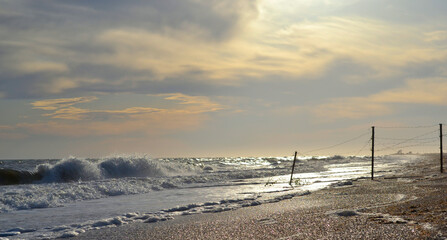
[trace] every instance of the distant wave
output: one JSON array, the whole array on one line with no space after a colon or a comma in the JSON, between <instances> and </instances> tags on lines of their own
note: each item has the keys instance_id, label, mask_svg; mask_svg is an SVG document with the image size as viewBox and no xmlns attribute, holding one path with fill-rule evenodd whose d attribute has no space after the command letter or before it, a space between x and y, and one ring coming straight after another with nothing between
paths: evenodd
<instances>
[{"instance_id":1,"label":"distant wave","mask_svg":"<svg viewBox=\"0 0 447 240\"><path fill-rule=\"evenodd\" d=\"M138 177L158 177L191 174L199 170L199 168L190 165L165 161L157 161L146 158L120 157L115 157L109 158L95 162L88 160L80 159L72 157L53 164L42 164L38 166L35 171L21 171L10 169L0 169L0 185L23 184L39 182L49 183L52 182L62 182L85 181L97 180L109 178Z\"/></svg>"},{"instance_id":2,"label":"distant wave","mask_svg":"<svg viewBox=\"0 0 447 240\"><path fill-rule=\"evenodd\" d=\"M332 160L341 160L346 159L346 157L339 155L334 155L332 156L319 156L315 157L314 155L311 159L312 160L327 160L325 161Z\"/></svg>"}]
</instances>

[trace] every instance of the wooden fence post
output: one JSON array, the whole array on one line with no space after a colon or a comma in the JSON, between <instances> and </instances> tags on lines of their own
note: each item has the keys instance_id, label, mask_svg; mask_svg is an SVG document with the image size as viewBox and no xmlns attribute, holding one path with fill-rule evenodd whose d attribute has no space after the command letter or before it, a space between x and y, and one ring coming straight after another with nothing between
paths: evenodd
<instances>
[{"instance_id":1,"label":"wooden fence post","mask_svg":"<svg viewBox=\"0 0 447 240\"><path fill-rule=\"evenodd\" d=\"M442 128L443 124L439 124L440 126L440 172L443 173L443 135Z\"/></svg>"},{"instance_id":2,"label":"wooden fence post","mask_svg":"<svg viewBox=\"0 0 447 240\"><path fill-rule=\"evenodd\" d=\"M289 184L290 185L292 186L292 182L294 170L296 161L297 153L297 151L295 151L294 159L292 167L291 175L290 179Z\"/></svg>"},{"instance_id":3,"label":"wooden fence post","mask_svg":"<svg viewBox=\"0 0 447 240\"><path fill-rule=\"evenodd\" d=\"M372 151L371 160L371 180L374 180L374 149L375 133L375 128L376 127L372 126L372 139L371 137L372 142L372 146L371 151Z\"/></svg>"}]
</instances>

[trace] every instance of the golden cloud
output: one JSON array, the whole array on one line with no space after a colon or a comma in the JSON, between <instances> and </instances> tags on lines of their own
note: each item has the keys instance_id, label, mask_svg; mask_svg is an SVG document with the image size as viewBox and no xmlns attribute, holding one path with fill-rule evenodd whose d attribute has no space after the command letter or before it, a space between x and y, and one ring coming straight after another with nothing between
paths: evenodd
<instances>
[{"instance_id":1,"label":"golden cloud","mask_svg":"<svg viewBox=\"0 0 447 240\"><path fill-rule=\"evenodd\" d=\"M429 32L425 33L426 38L425 39L426 41L431 42L442 42L447 40L447 31L443 30L439 30L441 31L437 31Z\"/></svg>"},{"instance_id":2,"label":"golden cloud","mask_svg":"<svg viewBox=\"0 0 447 240\"><path fill-rule=\"evenodd\" d=\"M184 94L178 93L174 93L176 94L160 94L157 96L165 96L165 99L169 100L173 100L180 101L180 104L189 105L188 110L191 113L212 112L224 109L225 107L220 104L211 101L208 97L202 96L189 96Z\"/></svg>"},{"instance_id":3,"label":"golden cloud","mask_svg":"<svg viewBox=\"0 0 447 240\"><path fill-rule=\"evenodd\" d=\"M14 128L14 127L7 125L0 125L0 131L5 130L13 130Z\"/></svg>"},{"instance_id":4,"label":"golden cloud","mask_svg":"<svg viewBox=\"0 0 447 240\"><path fill-rule=\"evenodd\" d=\"M392 108L384 104L376 103L367 98L356 97L358 98L346 98L334 99L329 103L322 104L313 109L312 111L320 120L325 121L329 121L337 119L359 119L367 117L384 115L392 113Z\"/></svg>"},{"instance_id":5,"label":"golden cloud","mask_svg":"<svg viewBox=\"0 0 447 240\"><path fill-rule=\"evenodd\" d=\"M34 109L39 109L51 111L51 110L55 110L63 108L66 108L76 104L90 102L98 99L96 98L98 97L91 96L89 97L85 97L69 98L51 99L36 101L31 103Z\"/></svg>"},{"instance_id":6,"label":"golden cloud","mask_svg":"<svg viewBox=\"0 0 447 240\"><path fill-rule=\"evenodd\" d=\"M53 121L38 123L25 123L17 124L16 128L24 130L28 133L61 136L75 137L94 136L113 136L133 133L137 133L155 135L162 135L174 131L189 131L200 127L207 118L205 115L199 114L186 114L180 111L173 111L171 112L163 111L156 114L144 114L140 115L136 118L127 118L117 121L98 121L100 120L87 121L65 122Z\"/></svg>"},{"instance_id":7,"label":"golden cloud","mask_svg":"<svg viewBox=\"0 0 447 240\"><path fill-rule=\"evenodd\" d=\"M69 69L66 64L62 63L54 62L41 62L38 61L34 62L25 62L18 65L18 70L21 72L29 73L48 72L65 72L69 71Z\"/></svg>"},{"instance_id":8,"label":"golden cloud","mask_svg":"<svg viewBox=\"0 0 447 240\"><path fill-rule=\"evenodd\" d=\"M275 42L282 45L289 46L289 48L298 48L297 53L302 56L306 56L310 58L325 56L340 57L353 59L357 62L362 63L376 70L376 76L371 77L382 77L399 73L400 68L409 63L437 60L444 60L447 56L447 50L438 48L426 42L424 35L424 29L419 26L415 27L407 25L399 25L381 21L362 18L351 18L329 17L321 21L317 22L304 21L290 26L276 33ZM443 34L438 32L434 34L437 38Z\"/></svg>"},{"instance_id":9,"label":"golden cloud","mask_svg":"<svg viewBox=\"0 0 447 240\"><path fill-rule=\"evenodd\" d=\"M100 79L90 78L78 78L58 77L60 78L56 78L36 84L36 88L34 91L38 93L54 94L58 94L70 89L74 89L77 88L83 84L98 83L100 83L104 81Z\"/></svg>"},{"instance_id":10,"label":"golden cloud","mask_svg":"<svg viewBox=\"0 0 447 240\"><path fill-rule=\"evenodd\" d=\"M27 137L27 135L23 133L17 132L16 133L17 127L17 126L4 125L0 125L0 139L8 139L12 140L23 139Z\"/></svg>"},{"instance_id":11,"label":"golden cloud","mask_svg":"<svg viewBox=\"0 0 447 240\"><path fill-rule=\"evenodd\" d=\"M18 124L14 128L21 129L34 134L41 134L71 136L114 135L133 133L160 134L167 131L181 130L186 131L200 127L203 122L209 118L203 113L219 111L226 107L212 101L208 97L202 96L191 96L179 93L167 94L155 95L171 101L178 101L181 107L173 108L133 107L117 110L99 110L79 108L73 105L89 102L98 99L95 97L86 97L70 98L52 99L37 101L31 103L34 109L38 109L52 112L43 114L43 116L61 120L37 123L24 123ZM9 126L1 126L6 129Z\"/></svg>"},{"instance_id":12,"label":"golden cloud","mask_svg":"<svg viewBox=\"0 0 447 240\"><path fill-rule=\"evenodd\" d=\"M390 105L396 103L409 104L420 104L443 105L447 105L447 78L433 78L431 79L416 79L408 80L406 86L399 88L384 91L365 97L357 97L333 99L330 103L321 104L311 110L316 116L327 120L344 119L359 119L368 117L385 115L393 113L396 109Z\"/></svg>"},{"instance_id":13,"label":"golden cloud","mask_svg":"<svg viewBox=\"0 0 447 240\"><path fill-rule=\"evenodd\" d=\"M407 103L424 104L447 105L447 78L433 78L429 79L415 79L407 81L407 86L400 88L389 90L370 96L370 99L375 102L382 103Z\"/></svg>"},{"instance_id":14,"label":"golden cloud","mask_svg":"<svg viewBox=\"0 0 447 240\"><path fill-rule=\"evenodd\" d=\"M59 109L52 113L44 114L42 116L47 116L56 119L79 120L81 120L89 117L93 119L95 115L101 114L103 115L105 114L111 116L123 116L132 117L143 114L147 113L151 113L163 111L162 109L152 108L136 107L128 108L120 110L94 110L84 109L72 107L65 108Z\"/></svg>"},{"instance_id":15,"label":"golden cloud","mask_svg":"<svg viewBox=\"0 0 447 240\"><path fill-rule=\"evenodd\" d=\"M210 79L225 84L231 84L244 76L257 77L274 74L303 76L316 74L332 58L322 56L315 58L309 58L308 56L274 46L262 44L256 40L246 39L242 37L223 42L211 42L195 37L200 34L177 32L173 34L159 34L133 29L118 29L104 32L97 39L99 43L110 47L114 50L112 54L99 55L95 61L138 70L145 70L150 71L154 74L156 79L161 80L168 77L176 77L192 71L199 71L205 79Z\"/></svg>"},{"instance_id":16,"label":"golden cloud","mask_svg":"<svg viewBox=\"0 0 447 240\"><path fill-rule=\"evenodd\" d=\"M382 77L399 74L400 68L409 63L447 59L447 50L431 45L426 38L437 40L444 37L444 32L440 31L426 34L423 28L396 24L363 18L354 18L328 17L318 21L304 21L286 26L278 31L260 18L258 24L247 24L245 31L226 41L214 42L201 38L200 29L191 28L184 31L176 31L172 30L161 33L150 32L140 29L114 29L100 33L96 40L101 44L112 48L114 52L98 55L95 61L138 70L148 70L155 74L157 80L162 80L167 77L179 76L195 70L202 73L204 79L219 80L222 84L245 79L244 77L260 77L268 75L280 75L297 77L308 76L317 76L323 73L332 61L339 58L348 58L375 69L371 77Z\"/></svg>"},{"instance_id":17,"label":"golden cloud","mask_svg":"<svg viewBox=\"0 0 447 240\"><path fill-rule=\"evenodd\" d=\"M223 109L226 107L212 101L208 97L202 96L191 96L179 93L175 93L173 94L165 94L153 95L156 96L160 96L167 100L172 100L179 101L181 105L186 105L185 107L176 109L164 109L149 107L133 107L120 110L96 110L73 107L73 105L97 100L97 97L84 97L70 98L52 99L37 101L31 103L34 109L39 109L49 111L54 111L42 115L57 119L61 119L80 120L86 118L88 115L93 116L96 114L106 114L112 116L121 116L123 115L131 117L135 117L139 115L157 113L172 113L195 114L218 111Z\"/></svg>"}]
</instances>

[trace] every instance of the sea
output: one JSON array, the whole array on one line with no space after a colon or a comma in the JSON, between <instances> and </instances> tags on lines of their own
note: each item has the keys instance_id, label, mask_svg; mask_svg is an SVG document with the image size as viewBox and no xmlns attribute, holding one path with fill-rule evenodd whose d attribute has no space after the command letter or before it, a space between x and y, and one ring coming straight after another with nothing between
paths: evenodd
<instances>
[{"instance_id":1,"label":"sea","mask_svg":"<svg viewBox=\"0 0 447 240\"><path fill-rule=\"evenodd\" d=\"M208 158L152 158L145 156L120 156L91 159L71 157L65 159L43 160L32 159L20 160L0 160L0 239L42 239L69 238L91 230L114 227L137 222L151 223L170 220L182 215L215 213L275 202L310 194L314 191L325 188L352 185L352 182L362 178L369 178L371 174L371 156L302 156L297 158L292 179L291 174L294 156L280 157L230 157ZM375 158L375 177L392 175L405 170L407 165L423 161L424 157L417 155L388 155Z\"/></svg>"}]
</instances>

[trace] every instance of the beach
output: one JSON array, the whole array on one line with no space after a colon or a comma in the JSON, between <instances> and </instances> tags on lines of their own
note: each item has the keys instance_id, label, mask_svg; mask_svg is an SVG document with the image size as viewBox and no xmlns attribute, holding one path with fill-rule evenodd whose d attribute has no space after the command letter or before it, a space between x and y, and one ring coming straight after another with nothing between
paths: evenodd
<instances>
[{"instance_id":1,"label":"beach","mask_svg":"<svg viewBox=\"0 0 447 240\"><path fill-rule=\"evenodd\" d=\"M101 239L401 239L447 239L447 173L442 172L443 152L447 152L447 0L149 0L110 1L104 0L0 0L0 240Z\"/></svg>"},{"instance_id":2,"label":"beach","mask_svg":"<svg viewBox=\"0 0 447 240\"><path fill-rule=\"evenodd\" d=\"M447 239L447 175L439 172L439 168L434 160L406 166L402 171L395 172L391 175L386 175L373 179L363 178L293 198L277 202L242 208L216 213L180 216L168 221L161 221L154 223L136 223L110 228L88 231L71 239Z\"/></svg>"},{"instance_id":3,"label":"beach","mask_svg":"<svg viewBox=\"0 0 447 240\"><path fill-rule=\"evenodd\" d=\"M0 178L10 182L12 173L12 180L25 183L4 185L0 186L0 237L6 237L10 239L50 239L75 236L89 231L144 222L154 223L177 218L183 216L222 212L277 202L300 196L308 195L321 189L335 185L346 185L357 179L368 178L371 158L364 156L325 156L299 157L296 162L296 166L292 181L293 188L290 184L290 170L293 158L285 157L178 158L172 159L159 159L127 157L112 157L101 159L87 159L75 158L48 160L6 160L0 162L5 171L0 172ZM376 176L391 175L401 170L402 166L426 161L424 156L414 155L388 155L377 158ZM42 180L29 182L28 175L40 175Z\"/></svg>"}]
</instances>

